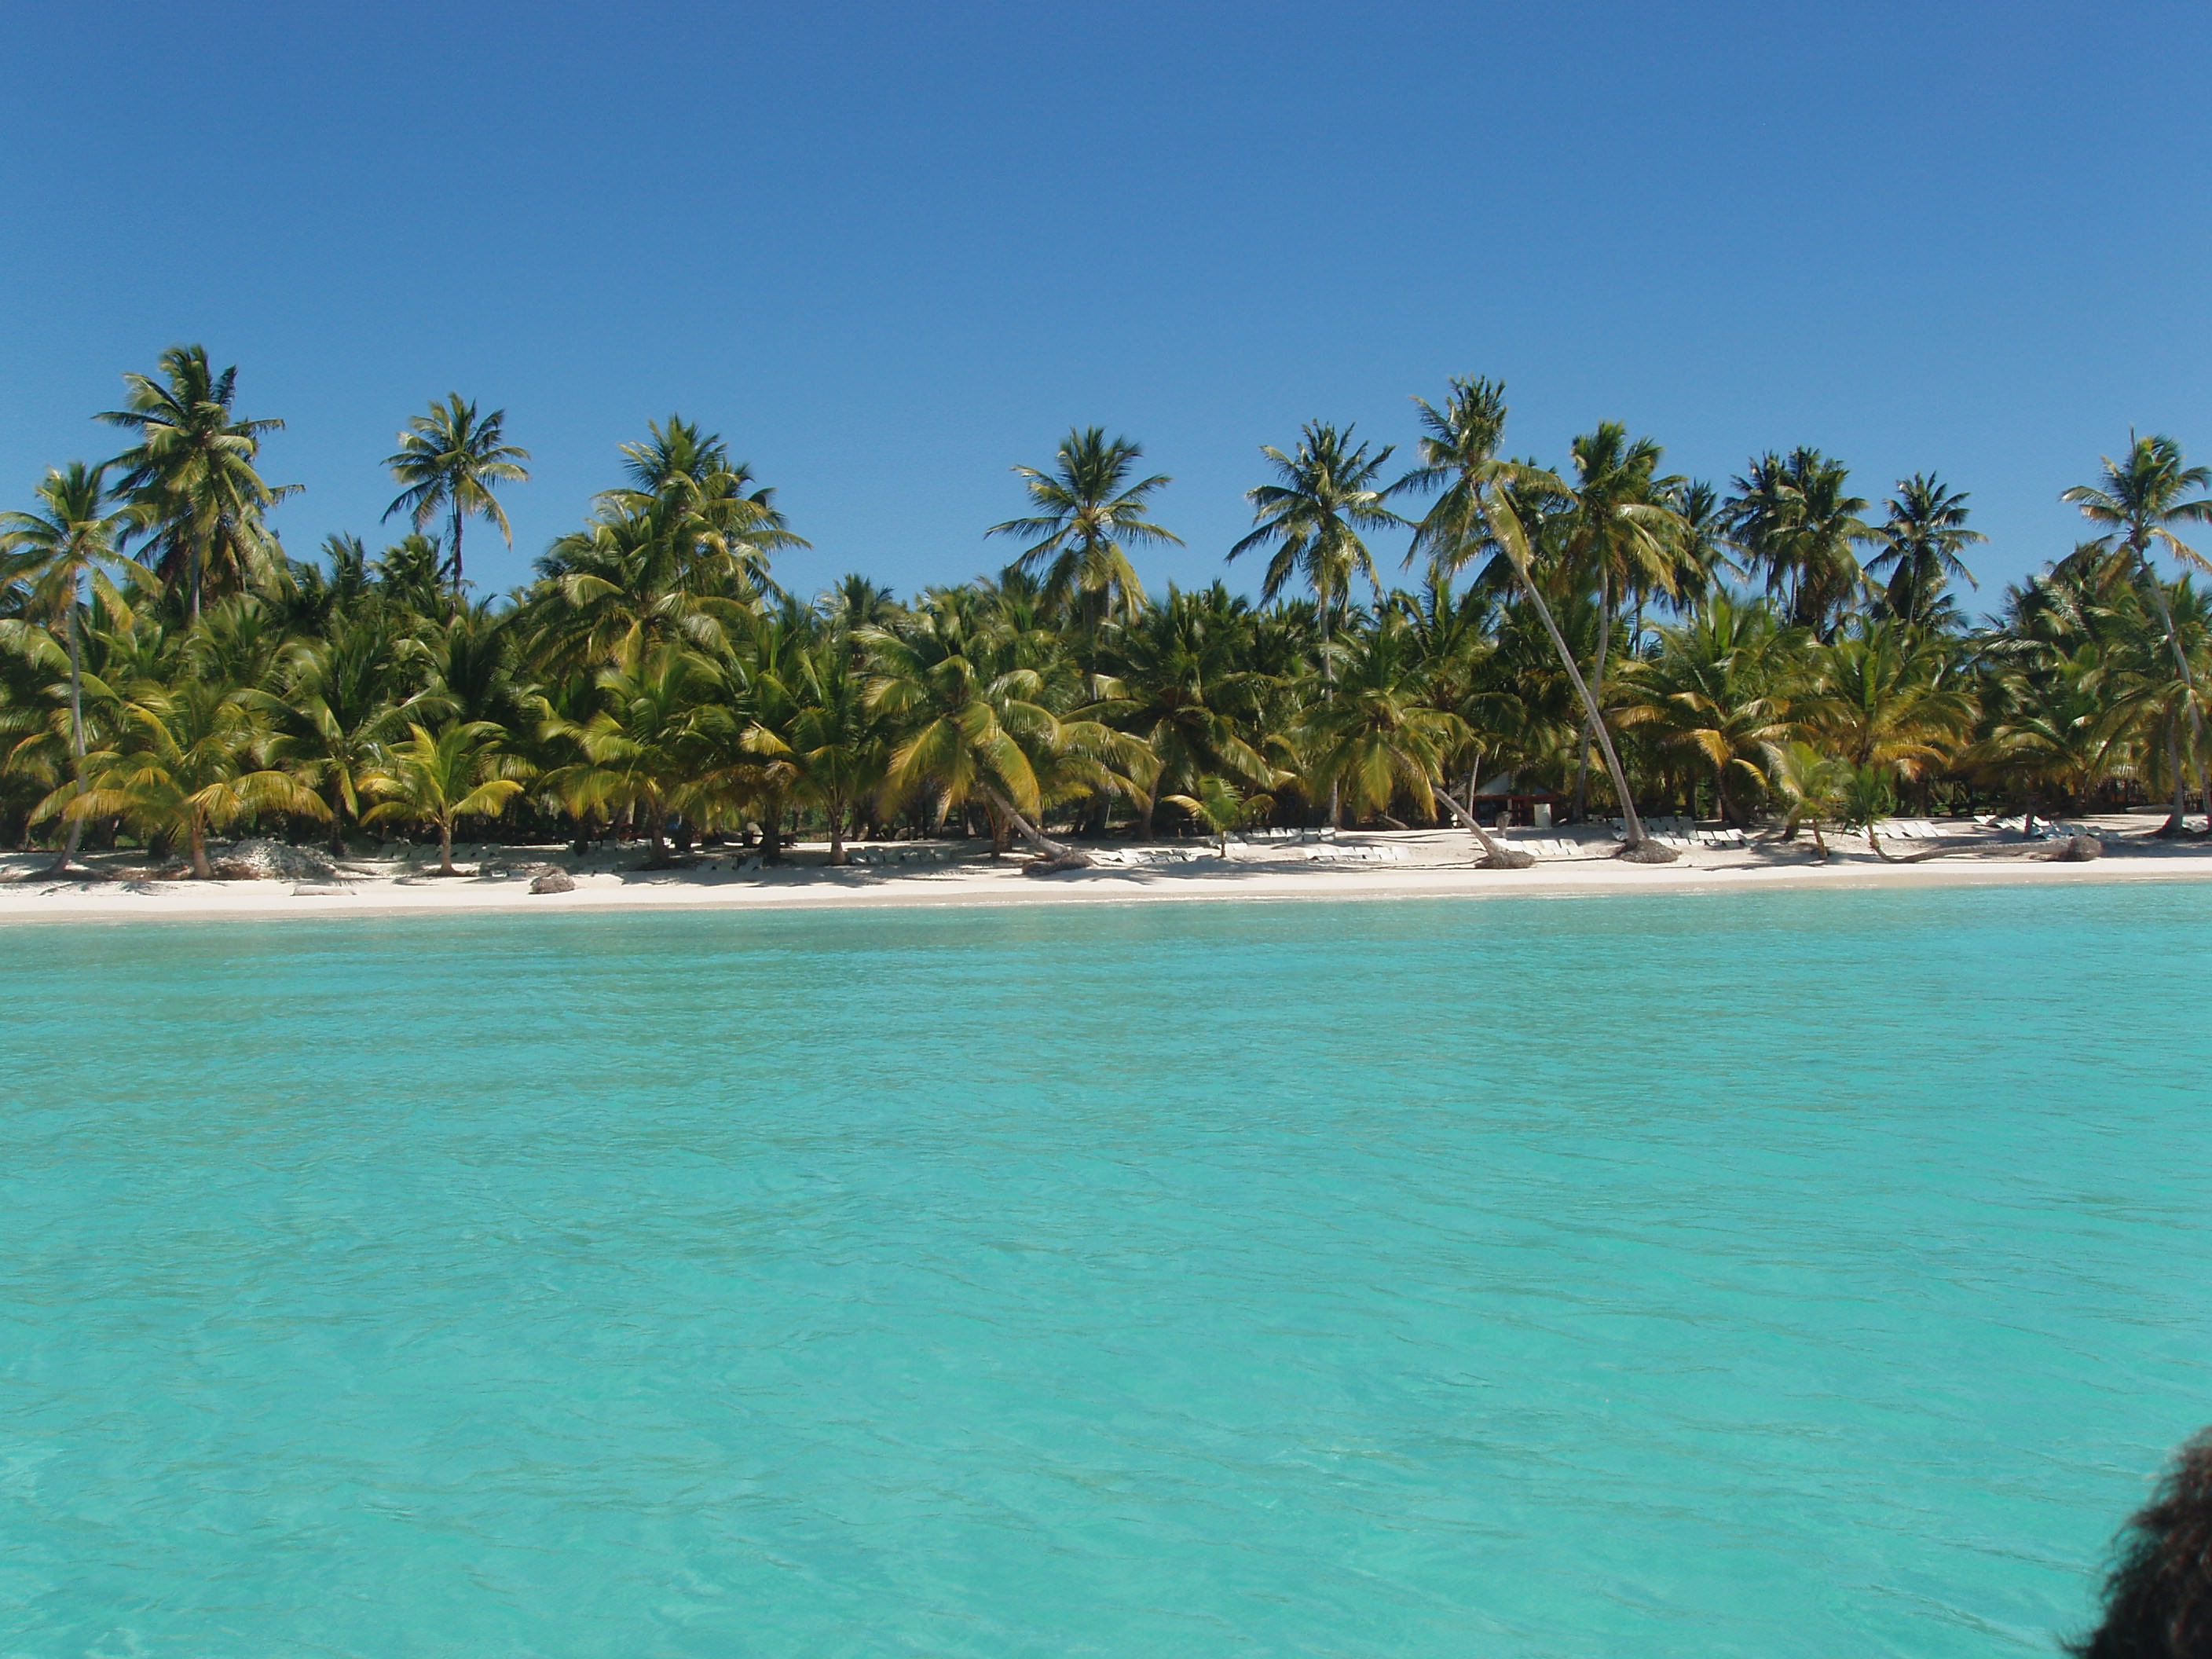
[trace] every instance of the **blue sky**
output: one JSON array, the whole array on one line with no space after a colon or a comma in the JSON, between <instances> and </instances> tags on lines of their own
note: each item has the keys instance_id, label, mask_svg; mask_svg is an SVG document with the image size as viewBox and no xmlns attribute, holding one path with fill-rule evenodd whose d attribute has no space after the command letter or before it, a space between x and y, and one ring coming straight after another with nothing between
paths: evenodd
<instances>
[{"instance_id":1,"label":"blue sky","mask_svg":"<svg viewBox=\"0 0 2212 1659\"><path fill-rule=\"evenodd\" d=\"M1513 451L1561 463L1572 434L1610 417L1661 440L1672 468L1725 483L1753 450L1809 443L1844 458L1865 495L1924 467L1973 492L1985 597L2070 546L2075 521L2054 499L2140 424L2212 459L2206 62L2212 11L2202 6L1273 5L339 8L15 5L0 12L0 201L11 236L0 271L0 491L20 499L46 465L113 447L87 415L118 401L120 373L186 339L240 367L241 408L289 421L265 452L267 476L307 487L278 520L295 554L337 528L374 537L392 486L378 467L403 419L450 388L505 409L537 477L508 493L515 550L472 535L471 573L504 586L612 480L616 446L673 409L725 433L816 546L778 565L801 592L857 568L905 589L996 568L1006 550L980 532L1021 509L1012 464L1045 461L1072 422L1127 432L1175 481L1158 511L1188 545L1141 562L1152 582L1209 580L1249 517L1241 495L1308 417L1347 422L1410 454L1412 393L1437 397L1452 373L1502 375L1510 390Z\"/></svg>"}]
</instances>

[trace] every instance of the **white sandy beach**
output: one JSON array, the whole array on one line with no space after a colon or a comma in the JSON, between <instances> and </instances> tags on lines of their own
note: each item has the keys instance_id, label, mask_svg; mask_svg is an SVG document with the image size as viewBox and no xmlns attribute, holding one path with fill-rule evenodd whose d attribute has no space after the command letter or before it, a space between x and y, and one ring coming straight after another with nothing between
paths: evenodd
<instances>
[{"instance_id":1,"label":"white sandy beach","mask_svg":"<svg viewBox=\"0 0 2212 1659\"><path fill-rule=\"evenodd\" d=\"M1522 872L1478 869L1479 848L1462 831L1345 834L1321 842L1234 844L1226 861L1202 842L1156 849L1094 848L1129 862L1038 878L1024 876L1019 856L994 861L975 843L903 844L862 849L862 855L906 862L830 867L821 845L799 845L788 865L763 870L735 848L699 855L678 868L647 872L642 847L604 849L579 858L562 848L471 847L461 878L433 878L434 854L416 847L344 862L336 881L118 879L131 855L95 855L94 879L43 878L47 855L17 853L0 860L0 922L264 918L515 911L532 913L1092 903L1225 900L1469 898L1640 893L1717 893L1805 887L1909 888L1994 884L2066 884L2212 879L2212 846L2152 840L2155 815L2093 819L2106 855L2088 863L2050 862L2054 847L1983 830L1965 837L1965 850L1917 864L1884 862L1867 849L1864 836L1831 836L1828 860L1816 861L1808 838L1734 848L1696 848L1666 866L1629 865L1612 857L1613 843L1595 830L1546 838L1551 855ZM571 872L577 887L567 893L531 893L531 873L551 864ZM1890 843L1899 854L1927 850L1902 841Z\"/></svg>"}]
</instances>

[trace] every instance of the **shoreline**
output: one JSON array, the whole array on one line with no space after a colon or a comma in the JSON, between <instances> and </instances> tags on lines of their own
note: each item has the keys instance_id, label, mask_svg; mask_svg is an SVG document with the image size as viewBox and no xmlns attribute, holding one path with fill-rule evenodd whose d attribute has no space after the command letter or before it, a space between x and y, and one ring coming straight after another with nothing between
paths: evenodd
<instances>
[{"instance_id":1,"label":"shoreline","mask_svg":"<svg viewBox=\"0 0 2212 1659\"><path fill-rule=\"evenodd\" d=\"M204 882L46 881L25 872L0 887L0 925L313 918L1008 908L1037 905L1605 896L1832 889L1887 891L1964 886L2075 885L2212 881L2212 847L2136 842L2087 863L2054 864L2024 844L1990 845L1921 864L1887 862L1837 844L1824 865L1805 857L1802 844L1783 850L1710 854L1702 848L1661 866L1620 864L1593 842L1591 856L1552 858L1521 872L1475 868L1465 836L1431 830L1343 836L1318 856L1215 859L1031 878L1012 859L993 865L978 854L928 869L893 872L802 862L769 872L578 870L574 891L536 895L527 876L432 878L397 868L325 884L279 878ZM554 861L542 849L503 854L514 865ZM1346 868L1332 858L1388 855L1395 862Z\"/></svg>"}]
</instances>

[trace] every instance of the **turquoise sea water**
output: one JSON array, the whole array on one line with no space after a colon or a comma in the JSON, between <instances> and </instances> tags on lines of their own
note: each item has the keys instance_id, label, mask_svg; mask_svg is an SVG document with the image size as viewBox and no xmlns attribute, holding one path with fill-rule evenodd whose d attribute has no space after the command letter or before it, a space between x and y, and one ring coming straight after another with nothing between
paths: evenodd
<instances>
[{"instance_id":1,"label":"turquoise sea water","mask_svg":"<svg viewBox=\"0 0 2212 1659\"><path fill-rule=\"evenodd\" d=\"M0 1652L11 1656L781 1655L1953 1656L2044 1653L2084 1618L2100 1548L2172 1444L2212 1416L2211 887L1536 901L15 928L0 933L7 1061L0 1133Z\"/></svg>"}]
</instances>

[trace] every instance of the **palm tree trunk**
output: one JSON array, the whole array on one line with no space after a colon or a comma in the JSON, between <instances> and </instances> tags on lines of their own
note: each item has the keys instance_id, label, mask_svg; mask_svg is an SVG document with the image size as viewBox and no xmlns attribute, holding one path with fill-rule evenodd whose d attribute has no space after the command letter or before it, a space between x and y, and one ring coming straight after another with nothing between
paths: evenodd
<instances>
[{"instance_id":1,"label":"palm tree trunk","mask_svg":"<svg viewBox=\"0 0 2212 1659\"><path fill-rule=\"evenodd\" d=\"M2169 818L2157 833L2162 836L2179 836L2185 830L2185 777L2180 741L2180 712L2178 708L2170 713L2167 723L2168 756L2172 778L2172 799Z\"/></svg>"},{"instance_id":2,"label":"palm tree trunk","mask_svg":"<svg viewBox=\"0 0 2212 1659\"><path fill-rule=\"evenodd\" d=\"M189 850L191 871L195 879L212 879L212 871L206 854L204 824L196 811L191 817L189 829Z\"/></svg>"},{"instance_id":3,"label":"palm tree trunk","mask_svg":"<svg viewBox=\"0 0 2212 1659\"><path fill-rule=\"evenodd\" d=\"M441 876L451 877L458 874L452 858L452 823L450 818L440 820L441 842L441 866L438 873Z\"/></svg>"},{"instance_id":4,"label":"palm tree trunk","mask_svg":"<svg viewBox=\"0 0 2212 1659\"><path fill-rule=\"evenodd\" d=\"M1048 837L1021 814L1007 799L997 790L987 786L984 792L988 799L1012 830L1034 851L1054 866L1072 868L1087 866L1093 863L1090 857L1079 849Z\"/></svg>"},{"instance_id":5,"label":"palm tree trunk","mask_svg":"<svg viewBox=\"0 0 2212 1659\"><path fill-rule=\"evenodd\" d=\"M1333 706L1334 695L1333 659L1330 651L1330 628L1328 594L1322 592L1319 611L1319 623L1322 653L1322 668L1325 702ZM1331 776L1327 822L1331 829L1338 828L1340 811L1340 786L1337 778Z\"/></svg>"},{"instance_id":6,"label":"palm tree trunk","mask_svg":"<svg viewBox=\"0 0 2212 1659\"><path fill-rule=\"evenodd\" d=\"M1608 652L1611 617L1611 597L1609 570L1601 570L1600 634L1592 686L1593 696L1601 697ZM1595 716L1586 716L1579 747L1577 779L1571 821L1579 823L1587 818L1587 787L1592 734L1589 720Z\"/></svg>"},{"instance_id":7,"label":"palm tree trunk","mask_svg":"<svg viewBox=\"0 0 2212 1659\"><path fill-rule=\"evenodd\" d=\"M461 605L463 590L462 536L463 520L459 507L456 502L452 512L452 546L453 550L454 611L457 615Z\"/></svg>"},{"instance_id":8,"label":"palm tree trunk","mask_svg":"<svg viewBox=\"0 0 2212 1659\"><path fill-rule=\"evenodd\" d=\"M70 667L71 742L75 788L72 793L81 795L83 789L82 772L86 750L82 708L80 651L74 592L65 622ZM82 819L72 814L69 818L64 846L54 865L46 872L50 875L61 875L76 860L82 828Z\"/></svg>"},{"instance_id":9,"label":"palm tree trunk","mask_svg":"<svg viewBox=\"0 0 2212 1659\"><path fill-rule=\"evenodd\" d=\"M783 802L779 793L770 797L767 809L762 815L763 842L761 856L763 866L781 862L783 841ZM658 844L659 824L656 817L656 848Z\"/></svg>"},{"instance_id":10,"label":"palm tree trunk","mask_svg":"<svg viewBox=\"0 0 2212 1659\"><path fill-rule=\"evenodd\" d=\"M1619 758L1595 699L1540 590L1518 558L1509 556L1525 594L1534 606L1550 638L1564 669L1576 690L1599 742L1622 810L1626 836L1624 852L1644 862L1674 862L1674 851L1649 841L1638 815Z\"/></svg>"},{"instance_id":11,"label":"palm tree trunk","mask_svg":"<svg viewBox=\"0 0 2212 1659\"><path fill-rule=\"evenodd\" d=\"M2164 586L2149 565L2142 547L2135 549L2139 567L2157 602L2158 611L2184 686L2184 701L2190 717L2194 750L2201 757L2203 738L2201 716L2197 705L2193 674L2172 617ZM2175 805L2169 823L2160 833L2176 835L2185 833L2185 796L2179 755L2175 756ZM2212 786L2207 785L2201 757L2197 763L2200 787L2205 790L2209 830L2212 830Z\"/></svg>"},{"instance_id":12,"label":"palm tree trunk","mask_svg":"<svg viewBox=\"0 0 2212 1659\"><path fill-rule=\"evenodd\" d=\"M841 804L833 799L827 806L828 826L830 850L829 862L833 866L845 866L849 861L844 843L844 812Z\"/></svg>"},{"instance_id":13,"label":"palm tree trunk","mask_svg":"<svg viewBox=\"0 0 2212 1659\"><path fill-rule=\"evenodd\" d=\"M330 849L334 858L343 857L345 850L343 831L343 798L342 780L334 779L331 787L331 831Z\"/></svg>"},{"instance_id":14,"label":"palm tree trunk","mask_svg":"<svg viewBox=\"0 0 2212 1659\"><path fill-rule=\"evenodd\" d=\"M1464 807L1446 790L1439 788L1433 793L1467 827L1484 849L1486 866L1517 869L1532 867L1535 860L1531 854L1508 847L1494 840L1480 825L1471 811L1474 793L1470 790L1468 807Z\"/></svg>"}]
</instances>

